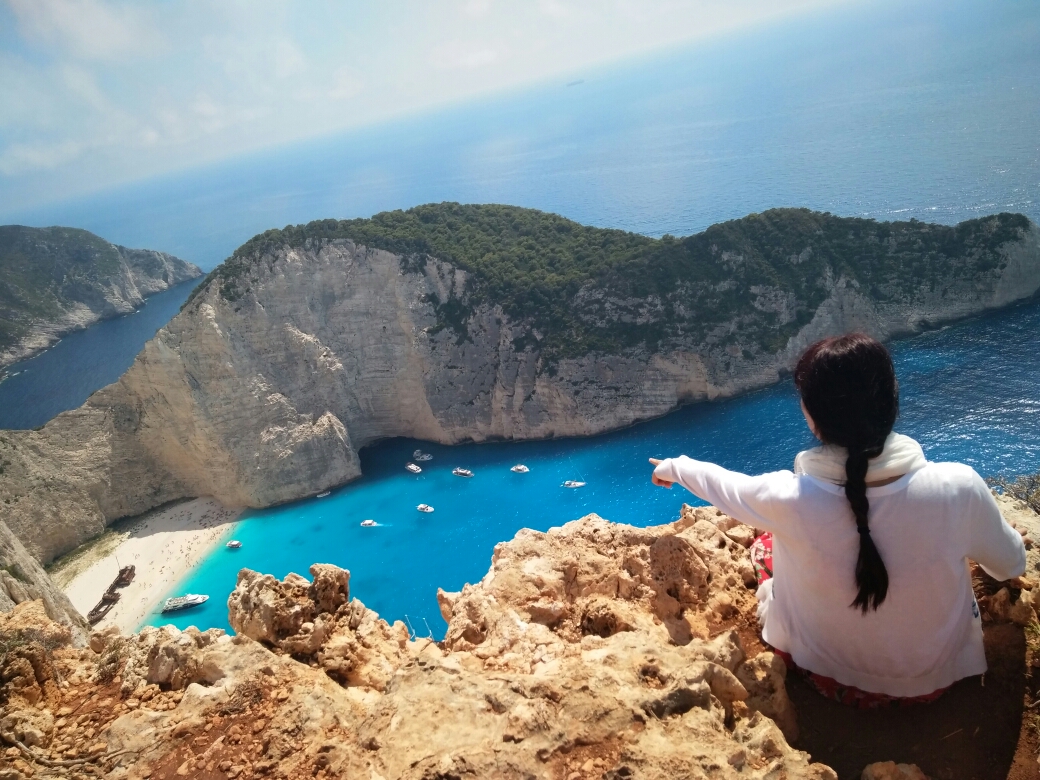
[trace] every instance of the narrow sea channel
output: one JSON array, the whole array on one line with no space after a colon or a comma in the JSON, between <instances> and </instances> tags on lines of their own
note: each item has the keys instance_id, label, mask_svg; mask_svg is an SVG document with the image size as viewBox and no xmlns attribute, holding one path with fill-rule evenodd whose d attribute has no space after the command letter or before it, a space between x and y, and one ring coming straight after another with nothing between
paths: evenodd
<instances>
[{"instance_id":1,"label":"narrow sea channel","mask_svg":"<svg viewBox=\"0 0 1040 780\"><path fill-rule=\"evenodd\" d=\"M539 442L439 446L408 439L387 440L361 451L363 477L322 499L310 499L247 514L234 533L244 546L236 551L219 548L175 588L176 593L209 593L209 603L177 616L153 615L149 624L228 628L226 602L240 568L247 567L282 578L291 570L306 575L311 562L328 562L351 570L351 594L389 620L407 618L417 634L442 636L444 627L436 602L436 589L455 590L484 576L495 544L511 539L520 527L544 530L594 512L610 520L643 526L675 520L682 502L697 503L693 496L679 488L668 491L650 486L647 458L685 454L751 473L790 468L795 453L812 442L799 410L791 381L787 380L771 388L726 401L691 405L666 417L603 436ZM984 475L1025 473L1040 467L1040 301L1026 304L892 344L902 391L902 413L896 429L919 440L932 461L965 461ZM434 455L418 476L407 473L403 467L417 447ZM451 475L455 465L473 470L470 480ZM531 472L520 475L509 471L515 463L526 463ZM563 488L564 480L586 481L582 489ZM421 502L435 507L429 515L415 510ZM366 518L377 521L377 527L360 527Z\"/></svg>"}]
</instances>

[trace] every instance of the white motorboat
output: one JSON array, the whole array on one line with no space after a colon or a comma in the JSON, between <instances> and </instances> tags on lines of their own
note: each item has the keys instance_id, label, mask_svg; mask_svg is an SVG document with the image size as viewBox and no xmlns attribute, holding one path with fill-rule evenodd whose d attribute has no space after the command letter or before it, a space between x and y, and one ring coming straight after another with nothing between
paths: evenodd
<instances>
[{"instance_id":1,"label":"white motorboat","mask_svg":"<svg viewBox=\"0 0 1040 780\"><path fill-rule=\"evenodd\" d=\"M422 469L414 463L408 462L405 467L410 473L417 474L421 473Z\"/></svg>"},{"instance_id":2,"label":"white motorboat","mask_svg":"<svg viewBox=\"0 0 1040 780\"><path fill-rule=\"evenodd\" d=\"M452 474L456 476L463 477L473 477L473 472L467 469L459 467L453 468Z\"/></svg>"},{"instance_id":3,"label":"white motorboat","mask_svg":"<svg viewBox=\"0 0 1040 780\"><path fill-rule=\"evenodd\" d=\"M418 511L426 513L430 513L434 512L434 508L427 504L422 503L417 506Z\"/></svg>"},{"instance_id":4,"label":"white motorboat","mask_svg":"<svg viewBox=\"0 0 1040 780\"><path fill-rule=\"evenodd\" d=\"M422 451L418 449L413 452L413 458L415 461L424 462L432 460L433 458L432 454L422 452Z\"/></svg>"},{"instance_id":5,"label":"white motorboat","mask_svg":"<svg viewBox=\"0 0 1040 780\"><path fill-rule=\"evenodd\" d=\"M320 493L315 496L317 498L322 498L326 497L330 495L331 491L327 490L321 493Z\"/></svg>"},{"instance_id":6,"label":"white motorboat","mask_svg":"<svg viewBox=\"0 0 1040 780\"><path fill-rule=\"evenodd\" d=\"M585 486L587 484L583 481L567 480L562 483L562 487L569 488L580 488Z\"/></svg>"},{"instance_id":7,"label":"white motorboat","mask_svg":"<svg viewBox=\"0 0 1040 780\"><path fill-rule=\"evenodd\" d=\"M361 527L373 527L377 525L376 521L372 519L365 519L360 523Z\"/></svg>"},{"instance_id":8,"label":"white motorboat","mask_svg":"<svg viewBox=\"0 0 1040 780\"><path fill-rule=\"evenodd\" d=\"M185 594L187 595L167 599L162 608L162 613L166 613L185 609L199 605L207 601L209 597L203 594Z\"/></svg>"},{"instance_id":9,"label":"white motorboat","mask_svg":"<svg viewBox=\"0 0 1040 780\"><path fill-rule=\"evenodd\" d=\"M238 549L242 547L242 543L237 540L231 540L226 543L226 547L229 549Z\"/></svg>"},{"instance_id":10,"label":"white motorboat","mask_svg":"<svg viewBox=\"0 0 1040 780\"><path fill-rule=\"evenodd\" d=\"M526 465L522 464L515 464L510 470L515 473L528 473L529 469Z\"/></svg>"}]
</instances>

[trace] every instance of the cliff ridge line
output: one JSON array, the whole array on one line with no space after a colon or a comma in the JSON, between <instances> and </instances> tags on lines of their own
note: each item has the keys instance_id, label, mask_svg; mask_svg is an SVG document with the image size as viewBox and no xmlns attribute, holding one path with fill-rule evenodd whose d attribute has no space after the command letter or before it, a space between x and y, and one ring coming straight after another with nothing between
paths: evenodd
<instances>
[{"instance_id":1,"label":"cliff ridge line","mask_svg":"<svg viewBox=\"0 0 1040 780\"><path fill-rule=\"evenodd\" d=\"M552 292L550 304L526 317L515 310L519 291L498 304L486 298L487 275L510 265L464 267L420 252L397 253L334 236L284 239L265 234L214 272L170 323L148 343L124 377L38 431L0 433L0 492L9 525L32 553L45 562L75 547L114 521L180 498L211 496L230 506L261 507L302 498L360 476L358 449L380 439L402 435L445 444L592 435L660 416L686 403L731 396L777 382L809 342L857 328L884 339L916 332L1030 297L1040 288L1040 228L1010 214L948 228L920 223L876 223L792 210L750 217L680 241L632 238L634 257ZM524 280L526 236L499 250ZM570 356L559 333L605 348ZM503 213L559 228L559 218L509 208ZM425 217L487 219L447 204ZM840 253L863 250L861 260Z\"/></svg>"}]
</instances>

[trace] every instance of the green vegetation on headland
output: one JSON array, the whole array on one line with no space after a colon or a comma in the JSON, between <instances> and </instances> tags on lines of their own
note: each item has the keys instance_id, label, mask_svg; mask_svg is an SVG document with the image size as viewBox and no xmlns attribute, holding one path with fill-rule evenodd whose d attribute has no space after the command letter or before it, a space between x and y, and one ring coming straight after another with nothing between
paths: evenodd
<instances>
[{"instance_id":1,"label":"green vegetation on headland","mask_svg":"<svg viewBox=\"0 0 1040 780\"><path fill-rule=\"evenodd\" d=\"M694 340L720 343L745 352L776 351L809 320L840 277L876 302L912 302L926 296L968 291L987 278L994 278L1006 261L998 250L1003 244L1020 239L1030 223L1023 215L1004 214L967 221L953 227L911 221L887 223L796 209L775 209L719 224L691 237L654 239L629 232L584 226L554 214L510 206L443 203L378 214L369 219L323 220L264 232L244 244L209 276L226 300L235 301L251 292L251 268L286 247L313 248L326 241L343 239L400 254L405 272L423 272L429 257L452 263L470 273L468 290L458 299L435 301L441 326L452 328L464 340L468 316L481 304L499 305L514 322L526 323L547 359L583 355L593 351L614 352L642 345L657 350L663 343Z\"/></svg>"},{"instance_id":2,"label":"green vegetation on headland","mask_svg":"<svg viewBox=\"0 0 1040 780\"><path fill-rule=\"evenodd\" d=\"M80 299L84 290L96 287L99 282L117 272L119 267L119 254L113 245L84 230L58 227L39 229L13 225L0 227L0 349L13 344L28 331L34 320L54 320L63 314L65 301Z\"/></svg>"},{"instance_id":3,"label":"green vegetation on headland","mask_svg":"<svg viewBox=\"0 0 1040 780\"><path fill-rule=\"evenodd\" d=\"M135 271L150 276L161 277L168 283L189 279L200 273L193 265L183 264L182 278L170 279L159 257L180 265L183 261L148 250L130 250L113 244L85 230L65 227L36 228L14 225L0 226L0 350L13 346L39 322L56 322L73 306L84 305L100 314L108 308L106 298L114 284L120 286L124 264L131 261Z\"/></svg>"}]
</instances>

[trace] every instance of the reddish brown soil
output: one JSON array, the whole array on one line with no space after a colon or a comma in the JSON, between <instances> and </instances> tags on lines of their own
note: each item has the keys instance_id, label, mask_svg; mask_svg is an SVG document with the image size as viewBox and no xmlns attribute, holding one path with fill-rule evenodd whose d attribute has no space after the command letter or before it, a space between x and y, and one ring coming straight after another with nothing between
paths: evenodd
<instances>
[{"instance_id":1,"label":"reddish brown soil","mask_svg":"<svg viewBox=\"0 0 1040 780\"><path fill-rule=\"evenodd\" d=\"M842 780L859 777L864 765L882 760L916 764L929 776L941 780L1024 780L1040 777L1034 716L1027 710L1024 717L1024 700L1032 701L1033 679L1027 679L1026 646L1022 628L1013 624L987 626L985 633L989 670L983 679L976 676L959 682L933 704L862 711L825 699L797 674L789 675L787 689L798 710L801 737L794 745L835 769Z\"/></svg>"},{"instance_id":2,"label":"reddish brown soil","mask_svg":"<svg viewBox=\"0 0 1040 780\"><path fill-rule=\"evenodd\" d=\"M916 764L934 780L1040 780L1040 636L1030 645L1022 628L1014 624L984 624L985 646L989 670L983 679L977 676L959 682L933 704L860 711L824 698L797 673L787 676L788 694L796 706L801 734L794 746L811 754L812 758L834 768L842 780L858 780L865 765L878 761ZM762 643L756 616L742 613L712 628L712 635L735 628L749 658L768 648ZM981 604L1003 585L975 571L974 583ZM1020 591L1011 590L1014 600Z\"/></svg>"}]
</instances>

